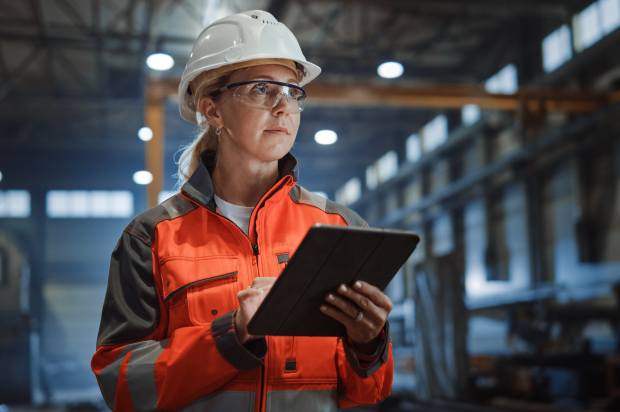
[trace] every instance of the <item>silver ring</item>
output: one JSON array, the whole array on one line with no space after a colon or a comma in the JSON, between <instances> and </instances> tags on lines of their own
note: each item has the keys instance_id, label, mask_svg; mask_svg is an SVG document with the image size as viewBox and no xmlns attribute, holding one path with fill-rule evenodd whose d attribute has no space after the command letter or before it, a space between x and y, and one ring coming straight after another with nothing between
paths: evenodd
<instances>
[{"instance_id":1,"label":"silver ring","mask_svg":"<svg viewBox=\"0 0 620 412\"><path fill-rule=\"evenodd\" d=\"M359 322L363 317L363 312L360 310L358 315L357 316L354 320L357 322Z\"/></svg>"}]
</instances>

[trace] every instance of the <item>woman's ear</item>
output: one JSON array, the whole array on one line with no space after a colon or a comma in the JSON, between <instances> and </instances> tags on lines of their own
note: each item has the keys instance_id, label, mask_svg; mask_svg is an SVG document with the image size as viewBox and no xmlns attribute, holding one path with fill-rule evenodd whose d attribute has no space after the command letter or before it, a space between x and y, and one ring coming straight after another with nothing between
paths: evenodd
<instances>
[{"instance_id":1,"label":"woman's ear","mask_svg":"<svg viewBox=\"0 0 620 412\"><path fill-rule=\"evenodd\" d=\"M208 123L213 127L217 126L221 120L221 114L218 106L214 100L209 96L203 96L200 101L200 110L207 120Z\"/></svg>"}]
</instances>

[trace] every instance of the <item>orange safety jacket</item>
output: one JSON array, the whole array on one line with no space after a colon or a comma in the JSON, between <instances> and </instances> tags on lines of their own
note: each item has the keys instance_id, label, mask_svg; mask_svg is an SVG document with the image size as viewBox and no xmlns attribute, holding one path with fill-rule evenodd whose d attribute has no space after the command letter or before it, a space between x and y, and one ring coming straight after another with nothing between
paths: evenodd
<instances>
[{"instance_id":1,"label":"orange safety jacket","mask_svg":"<svg viewBox=\"0 0 620 412\"><path fill-rule=\"evenodd\" d=\"M248 237L231 221L217 213L211 176L215 163L213 152L204 152L198 168L178 194L135 218L125 229L112 254L109 278L95 354L91 364L106 403L114 412L129 411L143 412L159 410L261 412L329 412L362 404L373 404L390 395L393 370L388 324L383 330L381 342L373 355L359 354L348 338L318 337L267 337L241 344L237 339L233 318L238 304L237 293L251 285L255 277L278 277L312 224L367 225L355 212L297 186L297 160L289 153L279 163L280 179L261 199L252 212Z\"/></svg>"}]
</instances>

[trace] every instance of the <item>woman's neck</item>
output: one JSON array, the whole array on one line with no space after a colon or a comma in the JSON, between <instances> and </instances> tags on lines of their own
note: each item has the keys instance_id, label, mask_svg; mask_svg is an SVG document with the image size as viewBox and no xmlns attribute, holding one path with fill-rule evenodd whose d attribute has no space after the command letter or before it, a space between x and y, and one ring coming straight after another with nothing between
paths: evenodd
<instances>
[{"instance_id":1,"label":"woman's neck","mask_svg":"<svg viewBox=\"0 0 620 412\"><path fill-rule=\"evenodd\" d=\"M276 183L279 177L278 166L278 161L266 162L254 158L250 159L237 151L219 150L216 165L212 175L214 191L220 198L227 202L235 205L251 207L255 206L263 195Z\"/></svg>"}]
</instances>

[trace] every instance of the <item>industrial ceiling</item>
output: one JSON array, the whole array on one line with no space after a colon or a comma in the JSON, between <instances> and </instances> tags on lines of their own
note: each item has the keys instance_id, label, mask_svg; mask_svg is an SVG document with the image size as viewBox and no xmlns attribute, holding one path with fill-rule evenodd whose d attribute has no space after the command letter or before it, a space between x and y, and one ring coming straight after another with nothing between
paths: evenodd
<instances>
[{"instance_id":1,"label":"industrial ceiling","mask_svg":"<svg viewBox=\"0 0 620 412\"><path fill-rule=\"evenodd\" d=\"M252 9L268 10L296 34L306 58L324 70L315 83L355 87L400 85L411 86L439 83L478 85L510 62L517 64L521 83L533 80L541 71L540 40L589 4L587 0L556 1L458 0L388 0L380 2L364 0L153 0L31 0L19 2L0 0L0 145L6 149L21 150L43 149L47 151L77 149L104 150L142 150L135 131L143 124L144 91L147 80L155 78L179 78L197 34L209 23L226 15ZM302 123L293 152L301 160L302 182L313 190L323 190L332 196L335 190L353 175L362 175L365 167L388 150L403 152L405 138L416 131L436 114L438 110L377 107L353 108L314 104L310 93L308 109L302 114ZM167 105L166 128L167 150L171 151L190 138L197 129L178 118L175 99L173 95ZM145 57L155 52L168 53L175 59L175 66L163 74L152 70L145 65ZM401 61L405 69L404 75L396 80L381 79L376 72L378 65L387 60ZM313 140L314 132L328 127L339 132L339 142L331 147L319 147ZM458 124L458 115L451 115Z\"/></svg>"}]
</instances>

